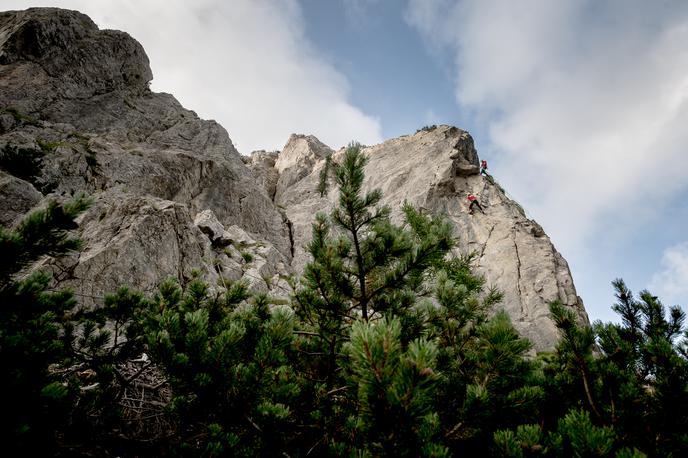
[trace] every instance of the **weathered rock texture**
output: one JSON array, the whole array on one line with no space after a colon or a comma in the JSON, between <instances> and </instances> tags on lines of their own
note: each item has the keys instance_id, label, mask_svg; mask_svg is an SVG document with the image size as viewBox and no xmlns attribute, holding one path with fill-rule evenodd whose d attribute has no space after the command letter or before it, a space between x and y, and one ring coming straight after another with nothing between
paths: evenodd
<instances>
[{"instance_id":1,"label":"weathered rock texture","mask_svg":"<svg viewBox=\"0 0 688 458\"><path fill-rule=\"evenodd\" d=\"M0 170L0 225L5 226L10 226L15 220L41 201L43 195L35 189L32 184L8 174Z\"/></svg>"},{"instance_id":2,"label":"weathered rock texture","mask_svg":"<svg viewBox=\"0 0 688 458\"><path fill-rule=\"evenodd\" d=\"M81 221L81 235L86 243L86 251L56 266L58 281L84 295L84 301L97 300L123 282L150 291L168 275L187 281L196 267L214 284L222 284L223 268L229 269L228 276L234 279L250 269L239 251L217 244L193 224L197 213L210 210L220 225L241 227L247 234L243 242L268 244L275 250L287 276L291 251L287 226L272 200L245 165L226 132L217 122L200 120L194 112L185 109L170 95L153 93L147 88L152 76L143 48L125 32L100 31L88 17L78 12L50 8L0 13L0 146L7 144L44 150L43 166L36 181L38 191L28 182L3 174L0 178L2 221L6 226L31 207L44 198L65 197L84 191L96 201ZM257 252L253 264L261 261ZM231 262L226 252L235 254Z\"/></svg>"},{"instance_id":3,"label":"weathered rock texture","mask_svg":"<svg viewBox=\"0 0 688 458\"><path fill-rule=\"evenodd\" d=\"M63 199L82 191L92 196L95 204L78 220L80 235L86 243L85 251L60 260L47 260L42 263L53 270L57 285L74 287L84 303L98 305L105 294L125 283L151 293L160 281L170 276L185 281L200 274L219 290L236 280L246 280L252 291L268 293L276 304L287 301L291 292L286 278L299 273L308 260L305 250L314 214L331 208L336 192L322 199L316 189L319 173L328 155L340 156L313 136L293 135L281 152L257 152L242 158L221 126L181 107L171 95L153 93L147 88L152 76L144 49L126 33L99 30L87 16L73 11L48 8L0 13L0 147L9 144L44 152L40 170L31 183L0 171L0 225L11 226L26 212L52 198ZM552 348L558 336L548 315L547 302L558 299L575 310L582 321L588 320L566 263L537 223L528 219L518 205L506 197L502 189L478 175L478 156L468 133L454 127L441 126L367 148L366 187L381 189L397 220L404 199L426 212L444 215L454 222L462 251L477 251L477 270L505 293L503 304L518 330L540 350ZM485 213L468 214L465 196L474 192L485 206Z\"/></svg>"},{"instance_id":4,"label":"weathered rock texture","mask_svg":"<svg viewBox=\"0 0 688 458\"><path fill-rule=\"evenodd\" d=\"M382 189L384 195L383 202L393 208L393 218L401 222L401 205L406 201L428 213L443 215L454 223L462 252L477 252L477 269L491 283L504 292L503 308L509 313L516 328L540 349L550 348L557 339L557 331L549 316L547 304L556 299L573 308L583 322L588 321L582 303L577 296L568 266L539 225L525 216L521 207L507 197L500 187L479 174L478 158L470 134L455 127L440 126L412 135L390 140L363 150L369 160L366 169L366 187ZM310 239L310 226L314 213L333 207L336 193L330 193L328 198L321 198L316 190L323 161L319 160L309 174L275 197L275 203L284 208L291 223L294 242L293 267L299 272L308 260L304 247ZM303 143L295 145L293 136L283 151L306 158L309 146ZM485 215L478 211L472 215L468 212L467 193L476 195L485 208ZM333 156L335 161L344 151L339 151Z\"/></svg>"}]
</instances>

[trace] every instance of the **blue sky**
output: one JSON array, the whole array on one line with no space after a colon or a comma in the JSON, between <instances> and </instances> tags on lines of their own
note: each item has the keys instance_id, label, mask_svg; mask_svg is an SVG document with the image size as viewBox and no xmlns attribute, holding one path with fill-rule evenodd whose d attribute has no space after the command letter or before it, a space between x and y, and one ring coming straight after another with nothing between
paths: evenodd
<instances>
[{"instance_id":1,"label":"blue sky","mask_svg":"<svg viewBox=\"0 0 688 458\"><path fill-rule=\"evenodd\" d=\"M444 123L457 125L473 134L480 156L489 160L493 174L545 229L571 266L576 286L592 319L613 320L611 280L621 276L634 291L649 287L668 305L688 304L688 175L688 1L574 0L555 2L544 0L231 0L118 0L2 0L5 10L48 5L78 9L90 15L100 27L125 30L144 44L154 73L153 90L173 93L187 108L220 122L243 154L259 149L281 149L291 132L313 134L336 149L354 138L368 145L416 130L425 124Z\"/></svg>"},{"instance_id":2,"label":"blue sky","mask_svg":"<svg viewBox=\"0 0 688 458\"><path fill-rule=\"evenodd\" d=\"M350 100L356 106L380 119L382 136L386 139L414 132L423 125L442 122L465 126L470 118L461 116L461 108L455 103L451 60L436 57L430 53L419 35L412 29L404 18L403 2L392 1L360 2L304 0L302 4L306 33L311 41L317 45L326 59L345 74L352 87Z\"/></svg>"}]
</instances>

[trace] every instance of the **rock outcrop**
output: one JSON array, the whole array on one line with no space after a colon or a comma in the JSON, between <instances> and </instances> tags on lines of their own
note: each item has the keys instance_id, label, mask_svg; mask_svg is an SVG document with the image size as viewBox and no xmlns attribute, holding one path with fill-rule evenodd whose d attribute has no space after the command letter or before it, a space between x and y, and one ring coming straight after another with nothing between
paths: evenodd
<instances>
[{"instance_id":1,"label":"rock outcrop","mask_svg":"<svg viewBox=\"0 0 688 458\"><path fill-rule=\"evenodd\" d=\"M273 247L285 267L290 264L291 250L288 227L262 186L258 184L232 144L226 131L214 121L201 120L194 112L184 109L171 95L153 93L147 88L152 76L146 55L139 43L124 32L100 31L88 17L78 12L51 8L37 8L24 11L0 13L0 147L6 144L43 151L42 169L32 184L4 174L1 180L3 224L10 224L17 216L45 198L64 197L83 192L93 197L95 203L81 220L81 236L87 244L83 253L54 267L59 284L73 287L86 298L99 298L123 282L148 291L168 275L187 281L195 268L200 268L214 285L222 276L217 270L231 265L233 279L246 263L237 251L233 264L228 261L224 249L193 225L196 214L209 209L226 228L236 226Z\"/></svg>"},{"instance_id":2,"label":"rock outcrop","mask_svg":"<svg viewBox=\"0 0 688 458\"><path fill-rule=\"evenodd\" d=\"M554 247L540 226L527 218L519 204L509 199L497 183L480 175L478 158L470 134L455 127L441 126L363 149L369 161L366 167L366 188L383 190L383 204L389 205L397 222L401 222L401 207L405 200L425 212L443 215L453 222L462 252L476 252L477 270L486 277L488 283L496 286L504 293L503 308L509 313L517 330L532 341L538 349L550 348L557 339L557 330L550 318L547 304L555 298L574 309L582 322L587 322L587 316L575 289L567 263ZM292 265L299 272L309 259L303 247L310 241L310 226L314 213L333 207L336 193L330 193L328 198L322 198L316 191L323 159L315 164L310 174L294 183L274 201L284 208L291 224L295 248ZM476 195L485 208L485 214L477 211L472 215L468 211L467 193ZM293 137L284 149L292 150ZM335 161L343 151L334 154Z\"/></svg>"},{"instance_id":3,"label":"rock outcrop","mask_svg":"<svg viewBox=\"0 0 688 458\"><path fill-rule=\"evenodd\" d=\"M0 13L0 144L37 151L42 157L40 167L29 181L0 171L0 225L12 226L22 214L52 198L63 199L83 191L93 197L93 206L77 220L85 251L59 260L44 260L43 265L52 269L57 286L71 286L84 302L97 306L104 296L124 283L151 293L162 279L173 276L183 282L199 274L218 290L237 280L245 280L252 291L269 294L274 303L285 303L291 294L288 278L299 273L309 258L304 248L309 240L314 213L332 208L336 192L322 198L317 190L318 177L328 155L341 156L313 136L293 135L281 152L255 152L249 157L240 156L223 127L183 108L171 95L153 93L147 88L152 76L143 47L125 33L98 29L88 17L78 12L51 8ZM455 127L440 126L364 149L369 161L366 170L367 188L380 188L397 221L401 204L406 200L426 212L444 215L454 223L461 250L477 252L477 270L505 293L503 304L518 330L540 350L552 348L557 339L557 331L548 316L547 302L558 299L576 311L581 321L588 321L567 265L538 224L526 217L518 204L509 199L498 185L479 175L478 156L469 134ZM485 206L485 213L469 214L465 196L471 191Z\"/></svg>"},{"instance_id":4,"label":"rock outcrop","mask_svg":"<svg viewBox=\"0 0 688 458\"><path fill-rule=\"evenodd\" d=\"M42 194L36 190L32 184L19 178L15 177L0 170L0 226L11 226L15 220L37 204L42 200Z\"/></svg>"}]
</instances>

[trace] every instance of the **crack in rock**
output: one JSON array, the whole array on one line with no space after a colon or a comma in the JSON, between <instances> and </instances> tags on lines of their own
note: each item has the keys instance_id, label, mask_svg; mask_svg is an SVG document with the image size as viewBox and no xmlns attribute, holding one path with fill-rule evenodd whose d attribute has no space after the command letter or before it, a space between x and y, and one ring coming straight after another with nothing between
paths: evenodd
<instances>
[{"instance_id":1,"label":"crack in rock","mask_svg":"<svg viewBox=\"0 0 688 458\"><path fill-rule=\"evenodd\" d=\"M494 230L497 224L495 222L491 227L489 231L488 235L482 247L478 260L482 259L486 248Z\"/></svg>"},{"instance_id":2,"label":"crack in rock","mask_svg":"<svg viewBox=\"0 0 688 458\"><path fill-rule=\"evenodd\" d=\"M522 317L525 313L523 302L523 295L521 287L521 269L522 265L521 263L520 256L517 243L516 244L516 239L515 234L511 234L513 235L513 240L516 257L517 267L516 271L517 273L517 280L516 284L518 289L519 297L519 302L521 309Z\"/></svg>"}]
</instances>

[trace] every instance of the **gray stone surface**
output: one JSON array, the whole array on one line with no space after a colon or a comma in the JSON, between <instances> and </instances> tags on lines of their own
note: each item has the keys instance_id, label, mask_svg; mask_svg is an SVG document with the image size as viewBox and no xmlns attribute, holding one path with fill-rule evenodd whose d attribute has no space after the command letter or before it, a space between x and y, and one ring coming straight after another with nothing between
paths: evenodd
<instances>
[{"instance_id":1,"label":"gray stone surface","mask_svg":"<svg viewBox=\"0 0 688 458\"><path fill-rule=\"evenodd\" d=\"M39 203L43 197L41 193L34 188L32 184L8 174L0 170L0 226L10 227L17 218Z\"/></svg>"},{"instance_id":2,"label":"gray stone surface","mask_svg":"<svg viewBox=\"0 0 688 458\"><path fill-rule=\"evenodd\" d=\"M287 143L277 158L275 165L275 170L280 174L276 184L275 201L281 201L283 194L288 193L292 186L310 173L317 162L321 161L334 152L331 149L319 141L316 137L303 135L292 134Z\"/></svg>"},{"instance_id":3,"label":"gray stone surface","mask_svg":"<svg viewBox=\"0 0 688 458\"><path fill-rule=\"evenodd\" d=\"M588 321L582 302L577 296L568 266L539 225L525 216L518 204L507 197L500 187L479 175L478 159L471 137L466 132L451 126L439 126L434 129L390 140L363 150L369 160L366 169L366 189L380 188L384 194L383 203L391 207L394 221L402 222L401 207L405 200L427 213L444 215L454 224L461 252L477 252L477 271L484 275L488 283L504 291L504 299L501 305L509 314L519 332L533 341L537 350L551 349L558 338L557 330L549 317L548 302L557 299L574 310L582 323ZM276 201L285 207L287 216L291 222L295 250L292 265L299 272L308 260L305 248L310 239L310 225L315 211L326 211L332 207L336 189L324 199L315 192L323 160L315 164L311 173L292 185ZM485 213L469 214L466 197L469 192L475 194L485 206ZM342 155L340 151L334 154L335 161Z\"/></svg>"},{"instance_id":4,"label":"gray stone surface","mask_svg":"<svg viewBox=\"0 0 688 458\"><path fill-rule=\"evenodd\" d=\"M59 285L74 288L84 304L100 305L104 295L116 291L120 285L129 285L150 294L155 292L160 282L168 278L175 278L183 283L192 279L194 269L198 269L203 276L215 287L217 276L210 261L213 256L210 241L193 223L193 217L185 204L149 196L138 196L113 190L94 195L95 203L78 221L81 229L79 235L85 242L84 251L48 264L52 268L55 279Z\"/></svg>"},{"instance_id":5,"label":"gray stone surface","mask_svg":"<svg viewBox=\"0 0 688 458\"><path fill-rule=\"evenodd\" d=\"M330 210L337 195L335 188L324 198L317 191L318 177L328 155L338 160L344 151L335 152L312 136L292 135L280 153L256 152L242 159L223 127L183 108L170 94L155 94L147 88L152 75L142 47L126 33L99 30L88 17L76 12L56 9L32 9L21 12L0 13L0 143L43 149L45 154L36 187L6 174L0 174L0 224L7 225L32 207L44 204L47 198L66 199L82 191L92 196L95 204L79 219L79 234L86 243L84 252L59 260L46 259L42 264L53 270L56 286L72 286L84 303L98 305L103 295L126 283L150 294L167 276L188 282L197 272L217 291L236 281L245 281L253 292L267 293L280 305L288 301L290 289L288 278L301 272L308 259L306 250L314 214ZM566 263L537 222L527 219L519 205L508 198L499 186L478 175L478 156L469 134L455 127L439 126L364 149L368 159L365 187L381 189L397 223L401 221L400 206L405 200L428 213L445 215L455 226L461 252L477 252L476 269L505 294L502 306L510 315L517 329L541 350L553 348L558 334L548 315L547 303L557 298L573 309L583 323L588 320ZM468 214L466 194L474 193L485 206L485 213Z\"/></svg>"},{"instance_id":6,"label":"gray stone surface","mask_svg":"<svg viewBox=\"0 0 688 458\"><path fill-rule=\"evenodd\" d=\"M275 163L279 154L277 151L272 152L260 151L255 151L248 157L244 157L244 161L252 173L256 181L265 191L268 196L274 200L278 180L280 175L275 167Z\"/></svg>"},{"instance_id":7,"label":"gray stone surface","mask_svg":"<svg viewBox=\"0 0 688 458\"><path fill-rule=\"evenodd\" d=\"M115 187L139 195L149 195L186 204L195 213L210 208L224 225L238 224L248 232L265 238L287 256L290 252L288 229L263 187L258 185L225 131L217 122L201 120L194 112L184 109L170 94L155 94L147 88L152 76L145 53L139 43L124 32L100 31L88 17L78 12L51 8L35 8L24 11L0 13L0 94L0 111L10 109L19 114L20 120L10 120L0 139L10 143L34 145L41 139L59 145L46 155L42 180L51 184L57 194L71 194L82 191L90 193Z\"/></svg>"},{"instance_id":8,"label":"gray stone surface","mask_svg":"<svg viewBox=\"0 0 688 458\"><path fill-rule=\"evenodd\" d=\"M217 219L212 211L213 210L205 210L195 215L194 223L213 243L220 242L225 231L222 225Z\"/></svg>"}]
</instances>

